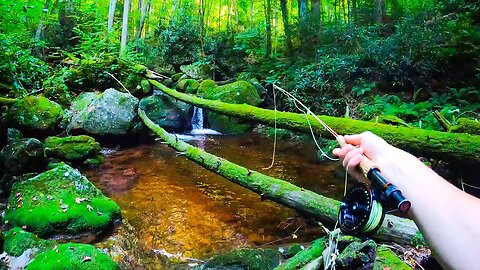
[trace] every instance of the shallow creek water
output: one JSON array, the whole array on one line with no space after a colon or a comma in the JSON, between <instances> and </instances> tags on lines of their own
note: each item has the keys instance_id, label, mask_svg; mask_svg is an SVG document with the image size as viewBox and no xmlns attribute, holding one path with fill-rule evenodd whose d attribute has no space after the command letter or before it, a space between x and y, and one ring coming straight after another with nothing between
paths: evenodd
<instances>
[{"instance_id":1,"label":"shallow creek water","mask_svg":"<svg viewBox=\"0 0 480 270\"><path fill-rule=\"evenodd\" d=\"M298 215L295 211L268 200L262 201L259 195L229 181L203 168L180 155L173 149L157 141L153 144L140 146L115 152L107 156L103 165L96 169L84 172L92 182L120 205L125 223L113 235L96 246L108 248L113 256L117 255L124 265L138 269L179 269L188 268L186 262L192 265L215 254L228 251L240 247L258 247L263 246L276 247L290 243L309 242L323 234L314 222ZM278 142L275 166L267 171L261 169L270 165L273 145L273 141L255 133L239 136L202 136L188 142L214 154L246 167L296 184L324 195L339 199L343 191L343 173L336 162L321 163L316 160L314 144L283 141Z\"/></svg>"}]
</instances>

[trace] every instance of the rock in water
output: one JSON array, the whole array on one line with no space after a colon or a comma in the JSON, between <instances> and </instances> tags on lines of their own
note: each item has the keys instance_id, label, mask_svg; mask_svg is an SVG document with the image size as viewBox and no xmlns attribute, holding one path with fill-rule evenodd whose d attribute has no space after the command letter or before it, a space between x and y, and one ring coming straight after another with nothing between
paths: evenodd
<instances>
[{"instance_id":1,"label":"rock in water","mask_svg":"<svg viewBox=\"0 0 480 270\"><path fill-rule=\"evenodd\" d=\"M147 115L154 123L169 131L181 132L185 130L188 125L188 113L191 107L191 105L185 103L165 95L155 95L142 99L139 106Z\"/></svg>"},{"instance_id":2,"label":"rock in water","mask_svg":"<svg viewBox=\"0 0 480 270\"><path fill-rule=\"evenodd\" d=\"M254 86L245 81L239 81L229 84L221 86L217 86L212 80L206 80L201 83L198 90L198 94L202 94L204 98L214 100L219 100L223 102L237 104L247 104L257 106L262 102ZM250 131L252 126L250 123L244 123L238 119L208 111L207 114L211 128L220 132L230 134L236 134Z\"/></svg>"},{"instance_id":3,"label":"rock in water","mask_svg":"<svg viewBox=\"0 0 480 270\"><path fill-rule=\"evenodd\" d=\"M58 244L57 242L49 240L42 240L35 235L18 228L15 228L5 233L5 252L9 255L17 258L29 250L37 250L30 253L34 256L32 262L24 261L28 264L25 269L56 269L60 270L66 269L85 270L89 269L108 270L120 269L118 265L109 256L101 252L91 245L67 243L68 244Z\"/></svg>"},{"instance_id":4,"label":"rock in water","mask_svg":"<svg viewBox=\"0 0 480 270\"><path fill-rule=\"evenodd\" d=\"M64 161L81 162L89 158L97 156L100 151L101 151L101 147L99 143L95 141L95 139L89 136L83 135L78 136L71 136L62 138L60 137L49 137L44 141L45 151L47 156L59 159Z\"/></svg>"},{"instance_id":5,"label":"rock in water","mask_svg":"<svg viewBox=\"0 0 480 270\"><path fill-rule=\"evenodd\" d=\"M94 135L126 135L132 133L138 121L136 112L139 100L135 97L127 93L123 93L113 89L107 89L104 93L85 92L78 96L73 102L70 109L70 115L67 130L85 132Z\"/></svg>"},{"instance_id":6,"label":"rock in water","mask_svg":"<svg viewBox=\"0 0 480 270\"><path fill-rule=\"evenodd\" d=\"M11 127L16 128L29 135L35 135L53 132L57 127L63 116L63 111L60 105L42 96L27 96L27 97L20 99L13 103L5 113L5 119L8 126Z\"/></svg>"},{"instance_id":7,"label":"rock in water","mask_svg":"<svg viewBox=\"0 0 480 270\"><path fill-rule=\"evenodd\" d=\"M31 172L41 172L46 166L47 162L43 144L38 139L28 138L24 139L11 140L0 152L0 157L6 172L11 176L15 176Z\"/></svg>"},{"instance_id":8,"label":"rock in water","mask_svg":"<svg viewBox=\"0 0 480 270\"><path fill-rule=\"evenodd\" d=\"M205 265L205 269L226 270L256 270L273 269L280 264L279 253L271 249L239 249L227 253L218 255L208 261Z\"/></svg>"},{"instance_id":9,"label":"rock in water","mask_svg":"<svg viewBox=\"0 0 480 270\"><path fill-rule=\"evenodd\" d=\"M64 164L60 164L55 168L24 181L18 182L13 185L5 215L5 222L13 226L21 227L42 237L46 236L67 234L88 233L98 234L108 231L121 217L119 206L112 200L106 197L76 169Z\"/></svg>"}]
</instances>

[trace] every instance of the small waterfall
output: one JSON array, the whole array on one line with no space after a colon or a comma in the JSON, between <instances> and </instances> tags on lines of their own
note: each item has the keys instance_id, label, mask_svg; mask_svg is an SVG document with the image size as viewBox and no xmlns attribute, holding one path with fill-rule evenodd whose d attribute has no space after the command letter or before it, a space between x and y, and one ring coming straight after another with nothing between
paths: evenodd
<instances>
[{"instance_id":1,"label":"small waterfall","mask_svg":"<svg viewBox=\"0 0 480 270\"><path fill-rule=\"evenodd\" d=\"M190 134L195 135L221 135L221 133L211 129L205 129L204 126L204 115L203 110L202 108L194 107L193 115L191 120L192 128Z\"/></svg>"},{"instance_id":2,"label":"small waterfall","mask_svg":"<svg viewBox=\"0 0 480 270\"><path fill-rule=\"evenodd\" d=\"M194 110L191 122L192 124L192 130L203 130L204 128L204 119L203 110L202 108L194 107Z\"/></svg>"}]
</instances>

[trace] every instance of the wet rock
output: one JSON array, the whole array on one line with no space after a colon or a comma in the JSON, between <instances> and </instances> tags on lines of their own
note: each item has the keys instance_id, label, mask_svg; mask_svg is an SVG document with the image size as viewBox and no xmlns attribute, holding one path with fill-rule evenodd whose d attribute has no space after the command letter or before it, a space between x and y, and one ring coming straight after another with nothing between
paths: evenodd
<instances>
[{"instance_id":1,"label":"wet rock","mask_svg":"<svg viewBox=\"0 0 480 270\"><path fill-rule=\"evenodd\" d=\"M182 102L170 97L163 94L151 96L141 100L139 106L147 115L153 122L169 131L173 131L180 132L184 131L188 125L189 121L188 113L191 107L191 105Z\"/></svg>"},{"instance_id":2,"label":"wet rock","mask_svg":"<svg viewBox=\"0 0 480 270\"><path fill-rule=\"evenodd\" d=\"M23 262L23 265L16 265L19 267L32 270L33 269L103 269L107 270L114 269L119 269L119 266L107 255L99 251L93 246L85 244L75 244L71 243L63 244L59 244L54 241L40 239L35 235L18 228L15 228L5 233L5 252L12 257L11 262L14 257L19 257L23 254L29 254Z\"/></svg>"},{"instance_id":3,"label":"wet rock","mask_svg":"<svg viewBox=\"0 0 480 270\"><path fill-rule=\"evenodd\" d=\"M0 152L0 158L7 174L14 176L31 172L41 172L45 167L47 163L43 144L38 139L30 138L24 139L14 140L7 144Z\"/></svg>"},{"instance_id":4,"label":"wet rock","mask_svg":"<svg viewBox=\"0 0 480 270\"><path fill-rule=\"evenodd\" d=\"M212 78L212 74L211 69L213 68L209 65L185 65L180 67L180 70L184 73L189 77L193 79L199 80L202 79L208 79Z\"/></svg>"},{"instance_id":5,"label":"wet rock","mask_svg":"<svg viewBox=\"0 0 480 270\"><path fill-rule=\"evenodd\" d=\"M217 86L212 80L206 80L208 81L203 81L198 90L199 95L200 93L204 98L214 100L219 100L223 102L237 104L247 104L257 106L262 102L254 86L245 81L239 81L229 84L221 86ZM238 119L208 111L207 116L211 128L223 133L234 134L244 133L250 131L253 126L249 123L245 123Z\"/></svg>"},{"instance_id":6,"label":"wet rock","mask_svg":"<svg viewBox=\"0 0 480 270\"><path fill-rule=\"evenodd\" d=\"M363 270L372 269L375 261L376 255L376 243L372 240L368 240L362 243L357 242L353 242L345 248L337 258L336 261L336 268L340 270L354 269Z\"/></svg>"},{"instance_id":7,"label":"wet rock","mask_svg":"<svg viewBox=\"0 0 480 270\"><path fill-rule=\"evenodd\" d=\"M18 100L9 107L5 112L5 119L7 126L15 128L20 130L26 134L33 135L41 135L53 132L57 127L63 116L63 111L61 106L55 102L51 101L44 97L40 96L28 96Z\"/></svg>"},{"instance_id":8,"label":"wet rock","mask_svg":"<svg viewBox=\"0 0 480 270\"><path fill-rule=\"evenodd\" d=\"M96 142L94 138L84 135L78 136L73 136L61 138L62 137L49 137L45 140L44 144L46 153L48 157L56 158L65 161L77 162L81 162L89 158L97 156L101 150L100 144Z\"/></svg>"},{"instance_id":9,"label":"wet rock","mask_svg":"<svg viewBox=\"0 0 480 270\"><path fill-rule=\"evenodd\" d=\"M133 129L138 122L136 110L139 102L137 98L127 93L123 93L113 89L108 89L101 93L87 92L83 93L73 101L70 110L69 123L66 130L82 132L92 135L126 135L131 134Z\"/></svg>"},{"instance_id":10,"label":"wet rock","mask_svg":"<svg viewBox=\"0 0 480 270\"><path fill-rule=\"evenodd\" d=\"M196 93L199 86L199 84L197 80L193 79L186 79L178 82L178 83L176 86L176 90L180 92L183 92L189 94L194 94Z\"/></svg>"},{"instance_id":11,"label":"wet rock","mask_svg":"<svg viewBox=\"0 0 480 270\"><path fill-rule=\"evenodd\" d=\"M19 130L12 128L8 128L7 131L7 142L10 143L20 140L24 138L23 134Z\"/></svg>"},{"instance_id":12,"label":"wet rock","mask_svg":"<svg viewBox=\"0 0 480 270\"><path fill-rule=\"evenodd\" d=\"M258 270L273 269L279 265L279 260L280 260L278 252L271 249L239 249L227 253L218 255L213 258L206 263L204 269L227 270Z\"/></svg>"},{"instance_id":13,"label":"wet rock","mask_svg":"<svg viewBox=\"0 0 480 270\"><path fill-rule=\"evenodd\" d=\"M36 176L14 184L8 201L8 205L5 214L5 221L12 226L21 227L42 237L56 235L71 235L81 233L101 234L107 231L113 227L114 223L120 220L121 216L119 206L112 200L106 197L76 169L64 164L61 164L52 169Z\"/></svg>"},{"instance_id":14,"label":"wet rock","mask_svg":"<svg viewBox=\"0 0 480 270\"><path fill-rule=\"evenodd\" d=\"M387 269L398 270L406 270L413 269L410 267L390 250L388 247L383 246L379 246L377 249L377 256L374 265L373 269L376 270L383 270ZM431 268L434 269L438 269L436 268Z\"/></svg>"}]
</instances>

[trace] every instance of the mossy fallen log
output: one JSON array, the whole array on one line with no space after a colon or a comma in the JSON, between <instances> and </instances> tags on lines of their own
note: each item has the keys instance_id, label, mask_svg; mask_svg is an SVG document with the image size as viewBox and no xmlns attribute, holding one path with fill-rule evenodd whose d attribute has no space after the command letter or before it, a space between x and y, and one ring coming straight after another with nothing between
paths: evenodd
<instances>
[{"instance_id":1,"label":"mossy fallen log","mask_svg":"<svg viewBox=\"0 0 480 270\"><path fill-rule=\"evenodd\" d=\"M0 106L2 106L12 104L16 102L18 100L10 98L0 97Z\"/></svg>"},{"instance_id":2,"label":"mossy fallen log","mask_svg":"<svg viewBox=\"0 0 480 270\"><path fill-rule=\"evenodd\" d=\"M291 258L284 262L273 270L289 270L300 269L312 261L320 257L321 257L326 245L326 238L319 238L311 243L310 247L301 251Z\"/></svg>"},{"instance_id":3,"label":"mossy fallen log","mask_svg":"<svg viewBox=\"0 0 480 270\"><path fill-rule=\"evenodd\" d=\"M336 221L339 208L339 201L326 197L305 189L296 186L288 182L265 175L238 165L208 153L200 149L181 141L178 137L167 132L148 118L143 110L139 109L138 112L145 125L163 140L178 151L183 153L186 157L207 169L216 173L231 181L251 190L259 194L262 198L271 200L315 218L324 224L333 227ZM380 229L374 237L381 240L414 245L426 245L423 237L413 221L391 215L387 215Z\"/></svg>"},{"instance_id":4,"label":"mossy fallen log","mask_svg":"<svg viewBox=\"0 0 480 270\"><path fill-rule=\"evenodd\" d=\"M392 126L378 123L327 116L318 116L327 124L340 134L354 134L366 131L370 131L382 137L390 143L398 147L418 155L447 160L460 160L463 162L478 163L480 160L480 136L476 135L462 134L456 134L444 132L397 126ZM274 125L275 121L275 112L272 110L264 109L244 104L240 105L236 104L229 104L218 101L202 99L197 97L177 92L165 86L158 82L151 80L150 82L166 94L190 104L227 115L269 125ZM310 131L306 118L303 114L284 112L277 112L277 127L309 133ZM313 129L317 133L324 133L328 136L323 127L313 117L308 116Z\"/></svg>"}]
</instances>

